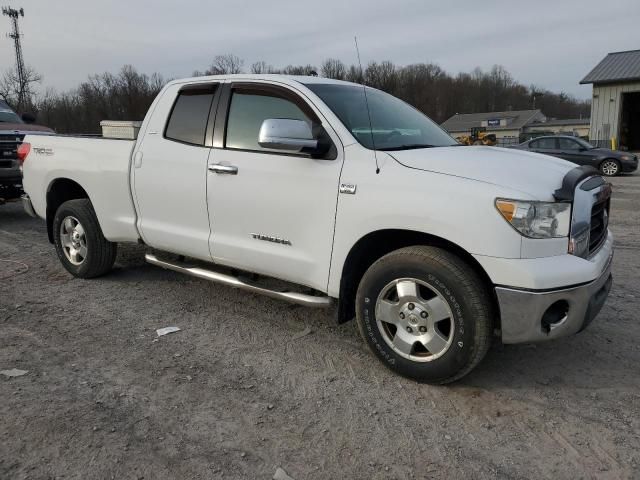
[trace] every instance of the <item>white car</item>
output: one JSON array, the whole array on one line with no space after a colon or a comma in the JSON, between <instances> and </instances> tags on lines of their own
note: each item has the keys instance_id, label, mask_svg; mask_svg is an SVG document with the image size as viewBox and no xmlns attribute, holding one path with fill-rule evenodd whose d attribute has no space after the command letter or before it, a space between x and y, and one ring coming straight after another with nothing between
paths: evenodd
<instances>
[{"instance_id":1,"label":"white car","mask_svg":"<svg viewBox=\"0 0 640 480\"><path fill-rule=\"evenodd\" d=\"M337 303L338 322L356 319L364 339L385 365L404 376L431 383L449 383L469 373L483 358L495 334L505 343L537 342L574 334L585 328L601 308L610 290L613 239L608 230L610 188L596 171L555 158L509 149L461 146L423 114L388 94L358 85L321 78L268 75L207 76L170 82L157 96L145 118L136 141L61 137L25 137L32 147L24 163L25 209L46 220L49 236L64 267L76 277L90 278L105 274L113 267L118 242L137 242L180 257L148 254L146 260L155 265L308 306L325 307ZM221 271L219 265L287 281L291 288L285 291Z\"/></svg>"}]
</instances>

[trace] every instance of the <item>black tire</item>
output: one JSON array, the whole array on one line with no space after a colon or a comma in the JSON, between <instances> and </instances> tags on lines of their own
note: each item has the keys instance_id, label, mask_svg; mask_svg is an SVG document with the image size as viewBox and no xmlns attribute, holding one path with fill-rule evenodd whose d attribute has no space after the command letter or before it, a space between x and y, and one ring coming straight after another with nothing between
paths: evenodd
<instances>
[{"instance_id":1,"label":"black tire","mask_svg":"<svg viewBox=\"0 0 640 480\"><path fill-rule=\"evenodd\" d=\"M621 170L621 165L619 161L615 159L609 158L602 161L599 166L599 169L602 174L606 176L616 176L620 174Z\"/></svg>"},{"instance_id":2,"label":"black tire","mask_svg":"<svg viewBox=\"0 0 640 480\"><path fill-rule=\"evenodd\" d=\"M53 235L57 254L64 267L74 276L86 279L97 277L103 275L111 270L117 254L117 244L105 239L90 200L86 199L78 199L65 202L58 208L53 221ZM84 245L86 249L86 254L79 263L75 263L68 257L62 242L61 230L63 221L70 217L77 220L84 231Z\"/></svg>"},{"instance_id":3,"label":"black tire","mask_svg":"<svg viewBox=\"0 0 640 480\"><path fill-rule=\"evenodd\" d=\"M491 345L494 313L493 303L487 287L475 271L458 257L440 248L424 246L413 246L391 252L374 263L365 273L358 288L356 299L356 316L360 333L371 349L388 368L404 376L424 383L445 384L459 379L469 373L483 358ZM430 361L424 360L432 354L425 348L425 353L417 353L423 360L417 361L404 357L388 344L391 328L382 323L380 327L376 317L376 305L379 297L396 279L415 279L429 285L428 293L445 301L451 314L448 336L449 346L442 350L441 356L433 356ZM419 292L425 291L425 285L419 285ZM403 301L398 298L397 305Z\"/></svg>"}]
</instances>

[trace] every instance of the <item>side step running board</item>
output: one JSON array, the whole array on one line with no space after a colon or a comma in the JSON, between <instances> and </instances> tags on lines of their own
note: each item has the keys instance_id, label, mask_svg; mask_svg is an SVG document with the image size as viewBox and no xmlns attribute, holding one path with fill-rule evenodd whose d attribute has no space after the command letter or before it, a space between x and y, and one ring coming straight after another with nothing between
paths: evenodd
<instances>
[{"instance_id":1,"label":"side step running board","mask_svg":"<svg viewBox=\"0 0 640 480\"><path fill-rule=\"evenodd\" d=\"M197 267L182 265L161 260L152 254L145 254L145 258L148 263L167 269L199 278L223 284L270 297L309 307L327 307L331 306L333 302L330 296L315 296L294 292L282 292L265 288L247 283L233 276Z\"/></svg>"}]
</instances>

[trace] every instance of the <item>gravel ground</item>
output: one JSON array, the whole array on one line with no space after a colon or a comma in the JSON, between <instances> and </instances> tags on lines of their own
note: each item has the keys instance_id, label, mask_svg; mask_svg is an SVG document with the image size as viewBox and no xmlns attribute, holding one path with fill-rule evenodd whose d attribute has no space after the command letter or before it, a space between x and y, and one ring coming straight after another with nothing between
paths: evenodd
<instances>
[{"instance_id":1,"label":"gravel ground","mask_svg":"<svg viewBox=\"0 0 640 480\"><path fill-rule=\"evenodd\" d=\"M366 349L353 322L337 327L332 312L306 309L144 265L141 247L122 247L114 273L94 281L75 280L63 269L47 239L43 221L28 218L16 204L0 206L0 369L27 369L27 375L11 378L0 377L0 478L154 479L167 478L272 478L279 466L294 479L329 478L640 478L640 205L640 174L614 179L612 228L617 238L612 294L597 320L582 334L547 344L493 347L476 371L455 385L444 387L423 386L390 373ZM157 339L156 328L177 325L182 331Z\"/></svg>"}]
</instances>

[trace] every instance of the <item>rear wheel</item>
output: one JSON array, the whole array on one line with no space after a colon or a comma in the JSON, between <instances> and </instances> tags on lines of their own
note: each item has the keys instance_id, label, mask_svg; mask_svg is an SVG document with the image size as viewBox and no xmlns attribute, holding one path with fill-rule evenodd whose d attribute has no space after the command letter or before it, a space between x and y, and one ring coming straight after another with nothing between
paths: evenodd
<instances>
[{"instance_id":1,"label":"rear wheel","mask_svg":"<svg viewBox=\"0 0 640 480\"><path fill-rule=\"evenodd\" d=\"M112 268L117 252L117 244L108 241L104 237L91 202L87 199L77 199L65 202L58 208L53 221L54 240L57 254L63 265L70 273L79 278L92 278L105 274Z\"/></svg>"},{"instance_id":2,"label":"rear wheel","mask_svg":"<svg viewBox=\"0 0 640 480\"><path fill-rule=\"evenodd\" d=\"M368 269L359 286L356 301L358 326L363 337L371 349L390 369L410 378L429 383L448 383L463 377L479 363L489 348L492 332L492 304L486 286L474 271L459 258L442 249L424 246L402 248L381 258Z\"/></svg>"},{"instance_id":3,"label":"rear wheel","mask_svg":"<svg viewBox=\"0 0 640 480\"><path fill-rule=\"evenodd\" d=\"M617 160L613 159L605 159L600 165L600 170L603 175L608 176L614 176L620 174L620 164Z\"/></svg>"}]
</instances>

